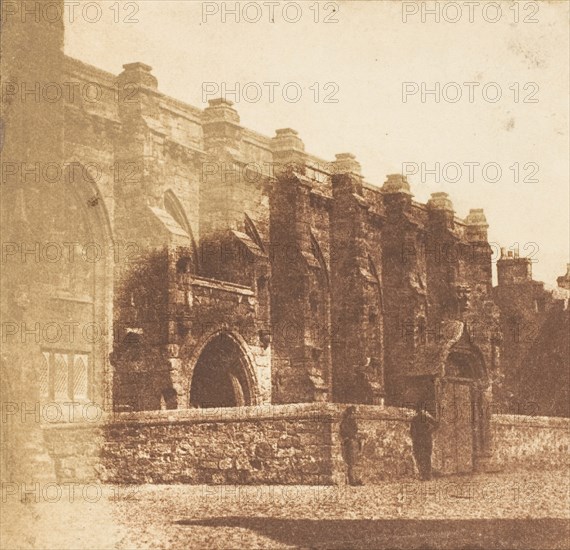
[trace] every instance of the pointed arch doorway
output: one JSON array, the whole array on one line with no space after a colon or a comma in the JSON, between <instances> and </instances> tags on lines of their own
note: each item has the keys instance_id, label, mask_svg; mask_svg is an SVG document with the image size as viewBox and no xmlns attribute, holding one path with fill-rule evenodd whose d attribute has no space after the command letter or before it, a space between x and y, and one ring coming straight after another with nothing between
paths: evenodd
<instances>
[{"instance_id":1,"label":"pointed arch doorway","mask_svg":"<svg viewBox=\"0 0 570 550\"><path fill-rule=\"evenodd\" d=\"M477 457L483 446L481 439L484 434L484 410L482 389L485 385L484 369L481 357L472 348L456 347L451 350L445 363L445 375L438 380L436 392L438 405L439 428L436 433L434 449L434 469L443 474L459 474L472 472L476 465Z\"/></svg>"},{"instance_id":2,"label":"pointed arch doorway","mask_svg":"<svg viewBox=\"0 0 570 550\"><path fill-rule=\"evenodd\" d=\"M201 351L193 371L190 387L190 407L204 408L225 407L236 407L256 404L255 380L248 357L239 342L228 333L222 332L209 339Z\"/></svg>"}]
</instances>

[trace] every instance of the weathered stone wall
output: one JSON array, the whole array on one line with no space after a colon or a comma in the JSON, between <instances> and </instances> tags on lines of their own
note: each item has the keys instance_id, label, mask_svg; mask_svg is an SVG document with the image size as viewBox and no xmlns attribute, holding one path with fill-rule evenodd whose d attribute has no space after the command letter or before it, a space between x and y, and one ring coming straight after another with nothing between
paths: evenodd
<instances>
[{"instance_id":1,"label":"weathered stone wall","mask_svg":"<svg viewBox=\"0 0 570 550\"><path fill-rule=\"evenodd\" d=\"M103 424L81 423L70 423L68 424L48 424L44 426L44 438L45 446L52 460L56 478L58 482L74 481L88 482L105 481L106 477L101 458L104 441L104 428Z\"/></svg>"},{"instance_id":2,"label":"weathered stone wall","mask_svg":"<svg viewBox=\"0 0 570 550\"><path fill-rule=\"evenodd\" d=\"M215 409L176 410L118 414L99 424L46 425L44 432L47 447L54 461L57 478L61 481L92 481L97 479L114 483L271 484L343 484L346 478L339 427L345 406L322 404L294 404L290 405ZM383 479L411 476L413 472L407 415L403 410L364 406L357 409L357 421L363 441L360 466L363 481L370 484Z\"/></svg>"},{"instance_id":3,"label":"weathered stone wall","mask_svg":"<svg viewBox=\"0 0 570 550\"><path fill-rule=\"evenodd\" d=\"M329 224L327 206L329 198L318 194L316 187L311 187L304 176L291 172L282 174L276 181L271 198L271 241L273 249L271 255L272 268L271 281L271 314L274 357L273 402L278 403L330 400L330 330L329 255L328 238Z\"/></svg>"},{"instance_id":4,"label":"weathered stone wall","mask_svg":"<svg viewBox=\"0 0 570 550\"><path fill-rule=\"evenodd\" d=\"M365 485L397 478L409 478L414 477L416 471L412 453L412 443L410 435L409 422L414 414L410 411L393 407L365 406L357 406L356 416L359 433L362 437L361 452L358 468L360 478ZM338 467L339 471L344 472L346 467L343 461ZM338 437L339 429L333 433L333 438Z\"/></svg>"},{"instance_id":5,"label":"weathered stone wall","mask_svg":"<svg viewBox=\"0 0 570 550\"><path fill-rule=\"evenodd\" d=\"M340 433L340 425L346 406L330 404L292 404L278 406L160 411L118 414L99 424L54 424L44 426L44 436L59 482L103 481L117 483L261 484L345 484L347 470ZM417 473L412 454L408 423L413 413L405 409L363 405L356 408L356 417L361 445L358 474L364 484L373 484L389 479L415 477ZM559 468L570 464L569 446L570 441L569 420L560 418L494 415L493 424L496 468Z\"/></svg>"},{"instance_id":6,"label":"weathered stone wall","mask_svg":"<svg viewBox=\"0 0 570 550\"><path fill-rule=\"evenodd\" d=\"M381 286L381 247L380 227L383 219L382 210L375 210L373 201L364 199L362 179L358 173L333 175L332 183L334 202L331 215L331 243L333 250L331 257L331 293L333 297L331 315L334 337L332 341L333 367L333 399L337 402L378 404L384 396L382 295ZM355 161L347 155L351 162Z\"/></svg>"},{"instance_id":7,"label":"weathered stone wall","mask_svg":"<svg viewBox=\"0 0 570 550\"><path fill-rule=\"evenodd\" d=\"M570 467L570 456L569 452L570 440L570 419L551 417L543 417L520 415L494 415L492 421L495 464L500 468L532 468L549 469L563 466Z\"/></svg>"}]
</instances>

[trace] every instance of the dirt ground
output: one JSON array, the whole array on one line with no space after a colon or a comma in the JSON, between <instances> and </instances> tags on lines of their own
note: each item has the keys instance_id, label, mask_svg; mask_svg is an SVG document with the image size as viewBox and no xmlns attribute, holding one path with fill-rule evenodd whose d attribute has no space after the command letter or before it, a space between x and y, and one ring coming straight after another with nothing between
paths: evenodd
<instances>
[{"instance_id":1,"label":"dirt ground","mask_svg":"<svg viewBox=\"0 0 570 550\"><path fill-rule=\"evenodd\" d=\"M3 484L0 547L6 550L25 548L46 549L161 549L340 548L449 549L569 549L570 545L570 472L556 471L449 477L426 482L411 480L364 487L296 486L155 486L67 485L23 486Z\"/></svg>"}]
</instances>

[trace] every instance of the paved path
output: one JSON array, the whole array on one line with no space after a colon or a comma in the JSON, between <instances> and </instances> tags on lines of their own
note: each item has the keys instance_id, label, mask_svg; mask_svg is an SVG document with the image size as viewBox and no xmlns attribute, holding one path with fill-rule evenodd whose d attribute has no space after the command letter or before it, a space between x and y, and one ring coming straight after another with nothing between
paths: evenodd
<instances>
[{"instance_id":1,"label":"paved path","mask_svg":"<svg viewBox=\"0 0 570 550\"><path fill-rule=\"evenodd\" d=\"M27 494L29 503L21 504L21 495L13 486L3 493L1 548L8 550L19 548L54 549L178 549L321 548L476 549L569 549L570 545L570 472L495 474L447 478L426 482L393 482L367 487L251 486L143 486L123 487L78 485L58 496L56 488L43 487Z\"/></svg>"}]
</instances>

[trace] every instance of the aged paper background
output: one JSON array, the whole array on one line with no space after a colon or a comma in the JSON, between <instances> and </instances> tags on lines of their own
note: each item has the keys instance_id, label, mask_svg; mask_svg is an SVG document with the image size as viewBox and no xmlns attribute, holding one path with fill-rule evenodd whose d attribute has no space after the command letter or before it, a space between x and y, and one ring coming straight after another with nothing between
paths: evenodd
<instances>
[{"instance_id":1,"label":"aged paper background","mask_svg":"<svg viewBox=\"0 0 570 550\"><path fill-rule=\"evenodd\" d=\"M1 444L1 548L568 548L570 372L569 355L569 3L564 1L286 1L103 0L2 1L0 150L2 155Z\"/></svg>"}]
</instances>

